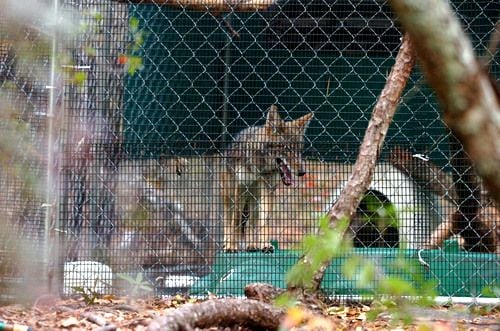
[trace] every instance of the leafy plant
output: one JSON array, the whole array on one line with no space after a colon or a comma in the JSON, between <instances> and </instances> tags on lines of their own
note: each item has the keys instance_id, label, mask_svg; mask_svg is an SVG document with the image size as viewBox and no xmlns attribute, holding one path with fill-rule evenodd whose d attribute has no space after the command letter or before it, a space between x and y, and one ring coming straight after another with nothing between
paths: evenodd
<instances>
[{"instance_id":1,"label":"leafy plant","mask_svg":"<svg viewBox=\"0 0 500 331\"><path fill-rule=\"evenodd\" d=\"M481 294L487 297L500 297L500 284L494 284L496 285L487 286L482 289Z\"/></svg>"},{"instance_id":2,"label":"leafy plant","mask_svg":"<svg viewBox=\"0 0 500 331\"><path fill-rule=\"evenodd\" d=\"M378 196L371 192L369 192L363 197L362 202L366 207L366 211L360 216L364 221L369 222L376 224L378 228L382 230L388 227L393 227L398 228L399 225L397 213L395 206L391 202L387 201L382 201Z\"/></svg>"},{"instance_id":3,"label":"leafy plant","mask_svg":"<svg viewBox=\"0 0 500 331\"><path fill-rule=\"evenodd\" d=\"M140 29L139 24L140 23L139 19L135 17L131 17L129 21L129 32L131 40L129 47L129 54L123 54L119 56L118 61L121 64L125 65L128 74L133 76L137 71L141 70L144 66L142 57L137 55L144 43L146 35L144 31Z\"/></svg>"},{"instance_id":4,"label":"leafy plant","mask_svg":"<svg viewBox=\"0 0 500 331\"><path fill-rule=\"evenodd\" d=\"M412 307L416 306L423 307L428 307L434 304L434 299L436 295L436 283L430 280L426 280L422 272L422 267L415 261L409 260L403 256L398 256L391 265L387 265L385 269L377 266L372 259L369 260L359 256L355 256L349 259L343 269L344 274L349 278L356 277L358 287L362 289L368 288L372 290L372 308L367 315L369 320L373 320L382 313L388 314L394 324L402 323L407 325L413 321L412 311ZM391 269L393 272L386 272Z\"/></svg>"},{"instance_id":5,"label":"leafy plant","mask_svg":"<svg viewBox=\"0 0 500 331\"><path fill-rule=\"evenodd\" d=\"M287 284L292 284L298 287L306 288L310 288L313 280L314 272L319 269L324 262L332 259L337 256L339 256L348 250L350 244L343 238L349 223L347 219L342 219L332 228L329 224L329 220L327 214L319 219L319 234L315 235L308 235L303 238L301 248L312 258L306 263L297 263L289 270L286 276L286 280Z\"/></svg>"},{"instance_id":6,"label":"leafy plant","mask_svg":"<svg viewBox=\"0 0 500 331\"><path fill-rule=\"evenodd\" d=\"M91 287L77 286L73 286L72 288L75 293L81 295L84 301L87 305L91 305L95 304L96 300L100 297L100 293L96 290L98 283L102 283L103 281L98 278L100 277L96 277L94 280L93 286Z\"/></svg>"},{"instance_id":7,"label":"leafy plant","mask_svg":"<svg viewBox=\"0 0 500 331\"><path fill-rule=\"evenodd\" d=\"M368 319L374 319L382 313L388 314L393 324L403 323L408 324L413 321L412 310L413 306L426 307L433 305L436 294L436 282L426 279L422 267L417 260L409 260L407 255L401 254L395 257L390 265L385 266L377 264L377 260L367 258L354 252L348 240L343 237L348 225L348 219L342 219L333 229L328 222L328 216L320 218L320 230L318 235L310 235L305 237L302 242L303 249L312 259L307 263L298 263L292 267L286 276L287 283L306 288L312 282L315 270L321 267L324 261L351 253L342 266L342 273L347 278L353 280L356 288L362 292L369 294L372 301L372 307L367 315ZM382 215L393 222L398 221L393 207L382 206L377 198L377 202L368 203L370 210L376 211L377 215ZM288 308L296 306L296 299L289 295L282 295L275 300L277 305Z\"/></svg>"},{"instance_id":8,"label":"leafy plant","mask_svg":"<svg viewBox=\"0 0 500 331\"><path fill-rule=\"evenodd\" d=\"M130 291L129 295L132 297L136 297L140 295L140 294L144 292L149 293L153 291L153 288L151 287L149 282L145 279L143 274L142 273L138 273L135 277L135 278L125 274L118 274L117 276L128 283L130 290Z\"/></svg>"},{"instance_id":9,"label":"leafy plant","mask_svg":"<svg viewBox=\"0 0 500 331\"><path fill-rule=\"evenodd\" d=\"M98 298L99 297L99 293L92 289L88 287L74 286L72 288L75 293L81 295L84 301L87 305L93 305Z\"/></svg>"}]
</instances>

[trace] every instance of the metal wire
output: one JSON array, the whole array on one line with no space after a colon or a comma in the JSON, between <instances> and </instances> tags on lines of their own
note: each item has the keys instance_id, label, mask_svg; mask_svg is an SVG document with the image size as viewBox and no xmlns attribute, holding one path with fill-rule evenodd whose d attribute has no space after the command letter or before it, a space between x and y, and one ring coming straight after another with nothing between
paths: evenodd
<instances>
[{"instance_id":1,"label":"metal wire","mask_svg":"<svg viewBox=\"0 0 500 331\"><path fill-rule=\"evenodd\" d=\"M221 294L241 291L239 280L268 280L280 283L305 235L315 233L321 216L333 205L351 170L371 112L399 47L401 34L388 5L384 1L298 0L279 1L262 11L218 13L130 1L61 0L59 9L61 26L58 56L25 61L19 44L35 46L47 37L32 31L19 35L3 27L0 43L0 98L16 105L14 117L31 127L25 133L30 145L41 146L48 154L31 157L19 139L12 140L15 153L2 156L0 179L5 198L0 207L9 224L40 234L42 201L54 208L47 208L44 241L60 239L60 253L44 260L57 266L60 287L67 295L83 282L89 290L127 292L138 274L159 294L190 290L194 283L202 291L216 288ZM420 250L430 243L433 231L460 210L460 196L474 196L482 219L490 222L490 230L498 232L499 208L476 189L465 183L468 167L440 117L439 107L418 70L413 74L389 133L371 185L349 230L358 254L374 263L375 277L368 285L341 275L342 257L328 274L324 285L334 293L353 296L370 289L385 274L408 276L407 270L398 270L399 256L410 265L417 262L420 278L440 279L438 290L440 295L482 297L485 288L495 288L499 272L498 260L479 246L470 247L457 233L435 250ZM269 237L275 249L274 258L244 249L255 245L241 242L241 253L225 253L224 189L238 181L238 170L227 165L248 166L273 153L290 153L257 127L265 124L269 107L275 104L282 119L290 122L313 111L314 116L305 132L305 147L301 154L308 172L288 186L277 183L270 202ZM451 1L479 55L484 53L497 19L492 1ZM264 192L251 187L229 197L232 202L247 200L239 212L237 231L244 231L242 237L261 229L252 227L254 209L261 208L252 202ZM20 173L6 171L13 165L30 169L54 196L45 199L35 193L30 199L20 193L27 184ZM244 149L242 158L229 161L239 138L244 143L257 139L257 147ZM51 87L61 86L60 96L51 89L36 90L48 80ZM498 58L493 56L490 69L493 76L498 74ZM59 63L58 75L50 74L51 63ZM46 117L38 117L44 112L54 128L45 127ZM251 176L263 176L258 170L248 170ZM246 129L259 137L238 133ZM456 192L455 187L465 187L466 193Z\"/></svg>"}]
</instances>

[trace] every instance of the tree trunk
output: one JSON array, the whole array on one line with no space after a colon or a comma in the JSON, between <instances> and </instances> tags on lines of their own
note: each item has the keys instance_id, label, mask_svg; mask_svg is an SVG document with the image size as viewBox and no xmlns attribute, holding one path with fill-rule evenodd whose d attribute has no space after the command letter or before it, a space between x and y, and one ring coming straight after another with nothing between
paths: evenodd
<instances>
[{"instance_id":1,"label":"tree trunk","mask_svg":"<svg viewBox=\"0 0 500 331\"><path fill-rule=\"evenodd\" d=\"M479 176L483 178L485 186L496 201L500 203L500 108L496 88L491 82L488 75L476 59L470 42L461 28L460 24L448 2L437 0L391 0L390 2L402 25L415 43L415 49L427 80L436 93L442 107L444 120L455 136L460 140L471 159Z\"/></svg>"}]
</instances>

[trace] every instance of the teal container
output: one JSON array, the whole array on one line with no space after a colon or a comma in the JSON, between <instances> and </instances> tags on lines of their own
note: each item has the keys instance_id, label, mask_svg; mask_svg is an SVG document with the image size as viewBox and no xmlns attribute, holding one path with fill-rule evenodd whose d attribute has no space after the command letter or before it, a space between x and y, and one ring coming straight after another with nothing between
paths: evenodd
<instances>
[{"instance_id":1,"label":"teal container","mask_svg":"<svg viewBox=\"0 0 500 331\"><path fill-rule=\"evenodd\" d=\"M322 285L324 292L331 295L372 295L378 293L381 278L388 277L409 282L417 289L428 282L432 282L439 296L469 297L488 296L484 289L500 287L500 264L497 256L493 254L459 252L453 243L448 243L446 250L426 250L420 251L388 248L355 248L348 254L334 259L326 272ZM213 272L200 279L191 289L191 295L205 295L209 292L219 295L243 295L245 285L256 282L262 282L269 283L282 288L286 287L285 277L287 272L299 260L300 252L291 250L278 250L271 254L241 252L243 253L220 253L217 257L213 266ZM378 279L364 281L359 266L368 263L372 264ZM353 261L361 261L351 277L347 277L344 266Z\"/></svg>"}]
</instances>

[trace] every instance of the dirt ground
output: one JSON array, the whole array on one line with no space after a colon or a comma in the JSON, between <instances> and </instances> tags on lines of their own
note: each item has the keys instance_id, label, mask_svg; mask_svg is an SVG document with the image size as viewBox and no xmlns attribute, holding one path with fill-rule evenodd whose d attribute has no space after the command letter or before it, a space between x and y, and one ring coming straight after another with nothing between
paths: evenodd
<instances>
[{"instance_id":1,"label":"dirt ground","mask_svg":"<svg viewBox=\"0 0 500 331\"><path fill-rule=\"evenodd\" d=\"M30 326L34 330L97 330L101 331L124 330L146 330L149 322L169 309L175 309L187 303L196 303L200 300L178 295L163 299L138 299L132 300L109 296L97 299L93 304L86 303L83 298L62 299L49 295L39 297L32 306L12 305L0 307L0 318L6 323ZM373 307L362 305L355 305L349 306L335 305L329 307L316 321L317 325L329 325L324 329L331 330L434 330L442 331L461 330L500 330L500 307L485 309L472 309L466 306L458 305L447 307L419 308L413 307L410 312L414 320L410 325L394 324L389 313L382 313L374 320L369 320L368 316ZM236 326L232 328L215 327L205 330L250 330ZM300 330L309 330L315 329L310 326ZM282 329L285 330L299 330L299 328ZM293 319L291 312L286 316Z\"/></svg>"}]
</instances>

